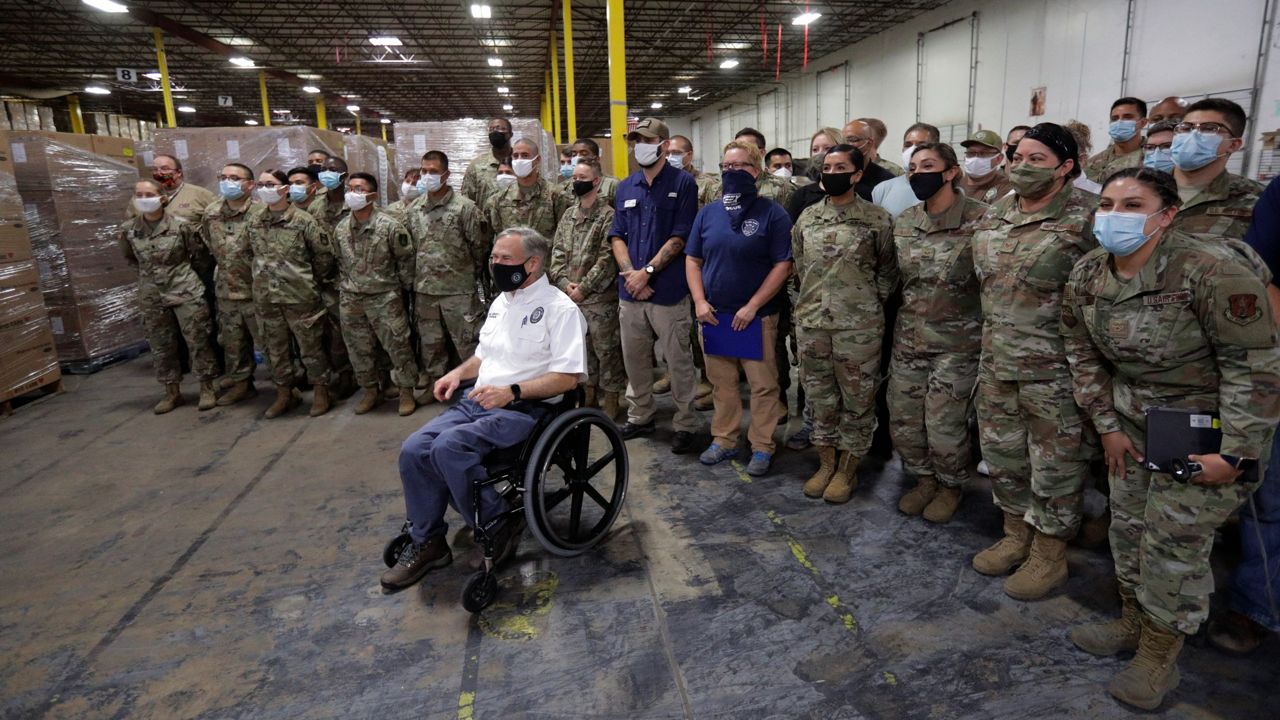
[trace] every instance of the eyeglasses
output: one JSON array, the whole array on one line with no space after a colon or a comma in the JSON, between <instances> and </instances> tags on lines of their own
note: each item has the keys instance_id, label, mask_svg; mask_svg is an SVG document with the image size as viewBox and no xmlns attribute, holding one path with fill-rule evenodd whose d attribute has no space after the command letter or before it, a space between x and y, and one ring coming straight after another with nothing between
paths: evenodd
<instances>
[{"instance_id":1,"label":"eyeglasses","mask_svg":"<svg viewBox=\"0 0 1280 720\"><path fill-rule=\"evenodd\" d=\"M220 182L226 181L239 182L244 182L248 179L235 176L223 175L219 175L216 179Z\"/></svg>"},{"instance_id":2,"label":"eyeglasses","mask_svg":"<svg viewBox=\"0 0 1280 720\"><path fill-rule=\"evenodd\" d=\"M279 183L275 182L257 182L256 185L257 188L277 188L282 187Z\"/></svg>"},{"instance_id":3,"label":"eyeglasses","mask_svg":"<svg viewBox=\"0 0 1280 720\"><path fill-rule=\"evenodd\" d=\"M871 138L855 137L846 137L845 142L856 147L860 147L871 141Z\"/></svg>"},{"instance_id":4,"label":"eyeglasses","mask_svg":"<svg viewBox=\"0 0 1280 720\"><path fill-rule=\"evenodd\" d=\"M1167 143L1157 144L1143 144L1143 150L1149 152L1159 150L1169 150L1172 146L1172 142Z\"/></svg>"},{"instance_id":5,"label":"eyeglasses","mask_svg":"<svg viewBox=\"0 0 1280 720\"><path fill-rule=\"evenodd\" d=\"M1221 123L1213 122L1196 123L1182 122L1176 126L1174 130L1176 134L1184 134L1196 131L1206 134L1218 134L1225 133L1234 137L1234 134L1229 127Z\"/></svg>"},{"instance_id":6,"label":"eyeglasses","mask_svg":"<svg viewBox=\"0 0 1280 720\"><path fill-rule=\"evenodd\" d=\"M722 172L733 170L743 170L753 166L749 163L739 162L730 162L728 163L721 163L719 166Z\"/></svg>"}]
</instances>

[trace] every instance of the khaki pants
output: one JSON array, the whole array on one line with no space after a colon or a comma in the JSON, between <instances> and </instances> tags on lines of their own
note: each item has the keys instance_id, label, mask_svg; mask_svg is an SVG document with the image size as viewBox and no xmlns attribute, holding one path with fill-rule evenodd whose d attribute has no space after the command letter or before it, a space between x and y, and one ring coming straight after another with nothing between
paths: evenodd
<instances>
[{"instance_id":1,"label":"khaki pants","mask_svg":"<svg viewBox=\"0 0 1280 720\"><path fill-rule=\"evenodd\" d=\"M652 350L656 344L666 362L671 383L671 394L677 409L672 423L675 431L696 432L700 423L692 406L696 389L696 379L690 344L691 318L688 296L671 306L658 305L648 302L619 301L619 321L624 365L627 377L628 421L634 424L646 424L652 420L656 407L652 392L653 378Z\"/></svg>"},{"instance_id":2,"label":"khaki pants","mask_svg":"<svg viewBox=\"0 0 1280 720\"><path fill-rule=\"evenodd\" d=\"M759 361L707 354L703 343L706 373L713 388L714 413L711 422L711 432L715 443L726 449L737 448L742 414L742 404L739 392L739 367L745 374L750 390L750 418L748 437L752 450L773 454L777 448L772 436L784 411L780 400L776 356L776 342L779 317L775 314L762 318L763 358Z\"/></svg>"}]
</instances>

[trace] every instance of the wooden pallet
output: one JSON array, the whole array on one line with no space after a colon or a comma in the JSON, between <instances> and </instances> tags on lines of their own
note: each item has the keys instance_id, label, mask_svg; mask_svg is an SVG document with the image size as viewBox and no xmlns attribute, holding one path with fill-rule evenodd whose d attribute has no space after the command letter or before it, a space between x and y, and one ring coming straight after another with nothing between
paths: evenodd
<instances>
[{"instance_id":1,"label":"wooden pallet","mask_svg":"<svg viewBox=\"0 0 1280 720\"><path fill-rule=\"evenodd\" d=\"M11 416L16 408L29 403L42 397L62 393L64 389L60 371L55 367L37 378L25 383L21 387L0 393L0 417Z\"/></svg>"}]
</instances>

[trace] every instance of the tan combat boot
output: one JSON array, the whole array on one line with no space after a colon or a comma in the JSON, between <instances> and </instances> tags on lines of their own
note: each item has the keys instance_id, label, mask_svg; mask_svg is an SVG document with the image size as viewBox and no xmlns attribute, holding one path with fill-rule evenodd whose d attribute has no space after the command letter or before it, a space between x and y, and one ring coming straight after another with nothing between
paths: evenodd
<instances>
[{"instance_id":1,"label":"tan combat boot","mask_svg":"<svg viewBox=\"0 0 1280 720\"><path fill-rule=\"evenodd\" d=\"M330 395L328 385L313 385L313 402L309 412L309 417L318 417L328 412L332 407L332 399Z\"/></svg>"},{"instance_id":2,"label":"tan combat boot","mask_svg":"<svg viewBox=\"0 0 1280 720\"><path fill-rule=\"evenodd\" d=\"M938 492L938 484L936 478L931 475L917 477L917 486L902 496L898 504L898 509L905 514L912 516L919 515L924 509L931 502Z\"/></svg>"},{"instance_id":3,"label":"tan combat boot","mask_svg":"<svg viewBox=\"0 0 1280 720\"><path fill-rule=\"evenodd\" d=\"M972 561L972 565L976 571L985 575L994 576L1003 575L1027 558L1032 540L1032 529L1023 519L1022 515L1004 511L1004 536L993 545L975 555Z\"/></svg>"},{"instance_id":4,"label":"tan combat boot","mask_svg":"<svg viewBox=\"0 0 1280 720\"><path fill-rule=\"evenodd\" d=\"M413 414L417 407L416 401L414 397L413 388L409 387L401 387L399 390L399 405L398 412L401 417Z\"/></svg>"},{"instance_id":5,"label":"tan combat boot","mask_svg":"<svg viewBox=\"0 0 1280 720\"><path fill-rule=\"evenodd\" d=\"M167 383L165 386L165 397L154 406L154 413L158 415L170 412L178 406L184 404L185 400L181 394L180 384L176 383Z\"/></svg>"},{"instance_id":6,"label":"tan combat boot","mask_svg":"<svg viewBox=\"0 0 1280 720\"><path fill-rule=\"evenodd\" d=\"M219 406L229 406L250 398L256 397L258 394L251 378L233 383L229 391L217 400L216 404Z\"/></svg>"},{"instance_id":7,"label":"tan combat boot","mask_svg":"<svg viewBox=\"0 0 1280 720\"><path fill-rule=\"evenodd\" d=\"M1016 599L1026 601L1039 599L1066 582L1068 577L1068 569L1065 555L1067 544L1065 539L1057 538L1035 531L1028 560L1021 565L1015 573L1005 580L1004 589L1007 595Z\"/></svg>"},{"instance_id":8,"label":"tan combat boot","mask_svg":"<svg viewBox=\"0 0 1280 720\"><path fill-rule=\"evenodd\" d=\"M621 411L621 405L619 393L613 392L605 392L603 396L601 407L602 412L611 420L616 420Z\"/></svg>"},{"instance_id":9,"label":"tan combat boot","mask_svg":"<svg viewBox=\"0 0 1280 720\"><path fill-rule=\"evenodd\" d=\"M1108 542L1111 517L1109 509L1097 518L1085 518L1075 539L1075 544L1086 549L1092 549L1100 547Z\"/></svg>"},{"instance_id":10,"label":"tan combat boot","mask_svg":"<svg viewBox=\"0 0 1280 720\"><path fill-rule=\"evenodd\" d=\"M217 401L215 388L215 384L213 380L203 380L201 383L201 389L199 397L198 406L198 411L204 411L212 409L217 406Z\"/></svg>"},{"instance_id":11,"label":"tan combat boot","mask_svg":"<svg viewBox=\"0 0 1280 720\"><path fill-rule=\"evenodd\" d=\"M701 380L697 387L695 395L696 399L710 396L713 392L713 387L705 380Z\"/></svg>"},{"instance_id":12,"label":"tan combat boot","mask_svg":"<svg viewBox=\"0 0 1280 720\"><path fill-rule=\"evenodd\" d=\"M938 492L921 513L925 520L943 525L951 520L959 505L963 494L963 488L940 485Z\"/></svg>"},{"instance_id":13,"label":"tan combat boot","mask_svg":"<svg viewBox=\"0 0 1280 720\"><path fill-rule=\"evenodd\" d=\"M670 376L668 375L660 379L653 384L652 389L653 394L658 395L669 393L671 388Z\"/></svg>"},{"instance_id":14,"label":"tan combat boot","mask_svg":"<svg viewBox=\"0 0 1280 720\"><path fill-rule=\"evenodd\" d=\"M820 463L819 468L803 485L803 493L810 498L821 498L830 482L833 474L835 473L838 461L838 452L835 447L827 446L817 446Z\"/></svg>"},{"instance_id":15,"label":"tan combat boot","mask_svg":"<svg viewBox=\"0 0 1280 720\"><path fill-rule=\"evenodd\" d=\"M348 369L341 372L331 386L331 392L337 399L344 400L354 394L358 386L355 382L352 370Z\"/></svg>"},{"instance_id":16,"label":"tan combat boot","mask_svg":"<svg viewBox=\"0 0 1280 720\"><path fill-rule=\"evenodd\" d=\"M1138 645L1135 657L1123 670L1114 677L1108 688L1111 695L1122 702L1147 710L1153 710L1159 707L1167 693L1176 688L1180 682L1180 675L1176 665L1177 658L1183 646L1185 636L1178 631L1166 629L1145 613L1141 613Z\"/></svg>"},{"instance_id":17,"label":"tan combat boot","mask_svg":"<svg viewBox=\"0 0 1280 720\"><path fill-rule=\"evenodd\" d=\"M1133 652L1138 648L1140 632L1140 608L1133 591L1122 587L1120 591L1122 605L1120 617L1107 622L1082 625L1072 629L1069 635L1071 641L1079 648L1093 655L1101 657L1113 656L1126 651Z\"/></svg>"},{"instance_id":18,"label":"tan combat boot","mask_svg":"<svg viewBox=\"0 0 1280 720\"><path fill-rule=\"evenodd\" d=\"M383 393L379 386L375 385L370 387L366 387L359 402L354 409L354 413L358 415L362 415L371 411L383 401Z\"/></svg>"},{"instance_id":19,"label":"tan combat boot","mask_svg":"<svg viewBox=\"0 0 1280 720\"><path fill-rule=\"evenodd\" d=\"M276 385L276 398L273 403L264 414L265 419L273 419L287 412L296 405L296 400L291 386L283 385Z\"/></svg>"},{"instance_id":20,"label":"tan combat boot","mask_svg":"<svg viewBox=\"0 0 1280 720\"><path fill-rule=\"evenodd\" d=\"M228 376L223 376L218 383L218 389L223 390L227 390L235 386L238 382Z\"/></svg>"},{"instance_id":21,"label":"tan combat boot","mask_svg":"<svg viewBox=\"0 0 1280 720\"><path fill-rule=\"evenodd\" d=\"M858 483L856 472L859 458L849 451L841 451L835 472L822 495L825 502L836 504L842 504L849 501Z\"/></svg>"}]
</instances>

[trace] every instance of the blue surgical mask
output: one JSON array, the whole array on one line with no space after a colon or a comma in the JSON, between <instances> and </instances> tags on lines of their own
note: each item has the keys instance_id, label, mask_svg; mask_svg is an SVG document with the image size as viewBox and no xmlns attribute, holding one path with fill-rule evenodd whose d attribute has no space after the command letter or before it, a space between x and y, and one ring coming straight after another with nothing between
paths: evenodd
<instances>
[{"instance_id":1,"label":"blue surgical mask","mask_svg":"<svg viewBox=\"0 0 1280 720\"><path fill-rule=\"evenodd\" d=\"M219 184L219 191L222 198L229 200L237 200L244 197L245 193L240 182L231 180L222 180Z\"/></svg>"},{"instance_id":2,"label":"blue surgical mask","mask_svg":"<svg viewBox=\"0 0 1280 720\"><path fill-rule=\"evenodd\" d=\"M1113 141L1120 142L1125 142L1134 138L1137 132L1137 123L1133 120L1118 120L1110 123L1108 130L1110 136Z\"/></svg>"},{"instance_id":3,"label":"blue surgical mask","mask_svg":"<svg viewBox=\"0 0 1280 720\"><path fill-rule=\"evenodd\" d=\"M565 164L560 166L560 173L561 177L566 179L571 178L574 170L574 164Z\"/></svg>"},{"instance_id":4,"label":"blue surgical mask","mask_svg":"<svg viewBox=\"0 0 1280 720\"><path fill-rule=\"evenodd\" d=\"M1144 234L1145 223L1151 217L1162 212L1163 208L1150 215L1140 213L1120 212L1096 212L1093 228L1094 233L1100 244L1106 251L1116 256L1128 256L1135 252L1150 239L1151 235Z\"/></svg>"},{"instance_id":5,"label":"blue surgical mask","mask_svg":"<svg viewBox=\"0 0 1280 720\"><path fill-rule=\"evenodd\" d=\"M308 192L308 187L305 185L290 185L289 188L288 195L291 202L300 203L307 200Z\"/></svg>"},{"instance_id":6,"label":"blue surgical mask","mask_svg":"<svg viewBox=\"0 0 1280 720\"><path fill-rule=\"evenodd\" d=\"M1171 149L1158 149L1144 152L1144 156L1143 165L1149 169L1162 171L1168 173L1172 173L1174 169L1174 165Z\"/></svg>"},{"instance_id":7,"label":"blue surgical mask","mask_svg":"<svg viewBox=\"0 0 1280 720\"><path fill-rule=\"evenodd\" d=\"M1218 158L1218 149L1223 139L1221 135L1216 133L1201 133L1198 129L1191 132L1175 134L1171 147L1172 160L1176 167L1184 171L1193 171L1208 165Z\"/></svg>"},{"instance_id":8,"label":"blue surgical mask","mask_svg":"<svg viewBox=\"0 0 1280 720\"><path fill-rule=\"evenodd\" d=\"M333 190L339 188L341 184L342 173L327 170L319 173L319 179L322 185L328 189Z\"/></svg>"}]
</instances>

